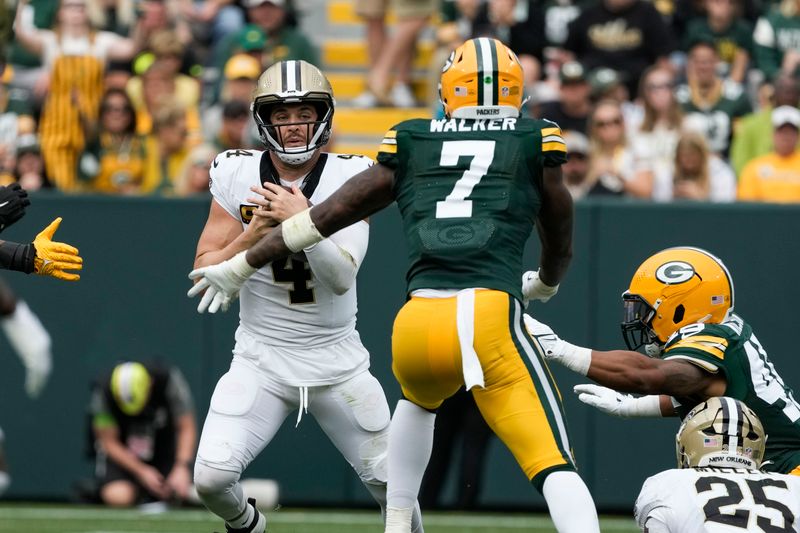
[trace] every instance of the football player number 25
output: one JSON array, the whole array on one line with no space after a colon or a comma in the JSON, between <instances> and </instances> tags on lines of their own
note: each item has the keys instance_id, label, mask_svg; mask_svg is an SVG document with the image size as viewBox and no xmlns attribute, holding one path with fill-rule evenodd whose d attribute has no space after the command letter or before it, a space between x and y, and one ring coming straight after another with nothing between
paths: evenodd
<instances>
[{"instance_id":1,"label":"football player number 25","mask_svg":"<svg viewBox=\"0 0 800 533\"><path fill-rule=\"evenodd\" d=\"M789 507L780 500L788 502L791 497L785 481L772 478L736 480L714 476L707 476L699 478L695 484L698 495L708 492L719 495L708 500L703 508L707 522L715 522L749 531L761 531L768 533L792 532L795 518ZM754 516L756 529L750 529L751 511L756 505L773 510L772 518L759 515ZM781 525L778 515L783 519Z\"/></svg>"},{"instance_id":2,"label":"football player number 25","mask_svg":"<svg viewBox=\"0 0 800 533\"><path fill-rule=\"evenodd\" d=\"M494 157L495 141L444 141L441 152L440 165L444 167L457 165L460 157L472 156L472 160L469 167L456 182L452 191L441 201L436 201L436 218L459 218L472 216L472 200L465 200L472 192L474 188L487 173Z\"/></svg>"}]
</instances>

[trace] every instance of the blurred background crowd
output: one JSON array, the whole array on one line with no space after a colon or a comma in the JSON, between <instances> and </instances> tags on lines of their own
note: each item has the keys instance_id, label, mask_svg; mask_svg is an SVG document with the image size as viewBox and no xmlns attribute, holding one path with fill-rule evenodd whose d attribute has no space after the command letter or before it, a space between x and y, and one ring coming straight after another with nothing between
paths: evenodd
<instances>
[{"instance_id":1,"label":"blurred background crowd","mask_svg":"<svg viewBox=\"0 0 800 533\"><path fill-rule=\"evenodd\" d=\"M800 202L800 110L800 0L358 0L344 3L359 19L358 37L367 56L353 97L343 97L334 83L338 109L405 109L423 116L441 116L435 82L449 52L469 37L488 36L500 39L517 52L527 77L524 115L556 121L563 129L570 155L563 174L575 199L597 195L640 198L663 202L672 200ZM248 105L259 74L277 60L304 59L331 73L323 45L341 36L326 25L331 2L311 0L6 0L0 10L0 43L5 64L0 87L0 184L18 180L27 190L50 189L66 193L151 194L178 196L207 194L209 166L216 153L227 149L261 148ZM335 119L331 150L345 150Z\"/></svg>"}]
</instances>

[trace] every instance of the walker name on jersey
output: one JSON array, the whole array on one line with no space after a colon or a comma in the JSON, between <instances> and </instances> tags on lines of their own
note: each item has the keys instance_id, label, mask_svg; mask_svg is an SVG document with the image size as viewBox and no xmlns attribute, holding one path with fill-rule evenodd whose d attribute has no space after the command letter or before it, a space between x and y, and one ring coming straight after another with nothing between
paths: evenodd
<instances>
[{"instance_id":1,"label":"walker name on jersey","mask_svg":"<svg viewBox=\"0 0 800 533\"><path fill-rule=\"evenodd\" d=\"M436 133L463 132L486 131L512 131L516 129L517 118L498 118L494 119L435 119L430 121L430 133Z\"/></svg>"}]
</instances>

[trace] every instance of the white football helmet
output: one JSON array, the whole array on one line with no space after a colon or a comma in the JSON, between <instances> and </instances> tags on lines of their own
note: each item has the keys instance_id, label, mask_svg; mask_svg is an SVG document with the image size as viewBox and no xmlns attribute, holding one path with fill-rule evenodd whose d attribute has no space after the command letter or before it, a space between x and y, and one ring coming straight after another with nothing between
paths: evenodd
<instances>
[{"instance_id":1,"label":"white football helmet","mask_svg":"<svg viewBox=\"0 0 800 533\"><path fill-rule=\"evenodd\" d=\"M291 165L299 165L309 160L317 149L322 147L330 137L335 104L331 84L318 68L305 61L299 60L289 60L276 63L263 72L257 83L251 108L262 142L284 162ZM308 144L304 146L287 148L284 144L278 129L271 124L270 113L277 104L310 103L316 108L318 117L316 121L300 123L307 127Z\"/></svg>"}]
</instances>

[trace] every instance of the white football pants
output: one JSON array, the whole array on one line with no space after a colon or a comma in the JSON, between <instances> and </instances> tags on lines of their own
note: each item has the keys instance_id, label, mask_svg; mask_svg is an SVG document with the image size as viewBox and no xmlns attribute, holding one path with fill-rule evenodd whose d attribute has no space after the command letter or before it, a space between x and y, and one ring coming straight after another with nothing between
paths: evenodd
<instances>
[{"instance_id":1,"label":"white football pants","mask_svg":"<svg viewBox=\"0 0 800 533\"><path fill-rule=\"evenodd\" d=\"M200 440L194 473L196 488L204 504L213 512L225 520L233 520L245 510L245 499L238 481L243 471L272 439L289 413L307 409L354 470L384 511L386 500L386 460L390 412L382 387L367 370L339 384L302 388L285 385L270 379L267 372L249 359L234 355L230 369L218 382L212 397Z\"/></svg>"}]
</instances>

